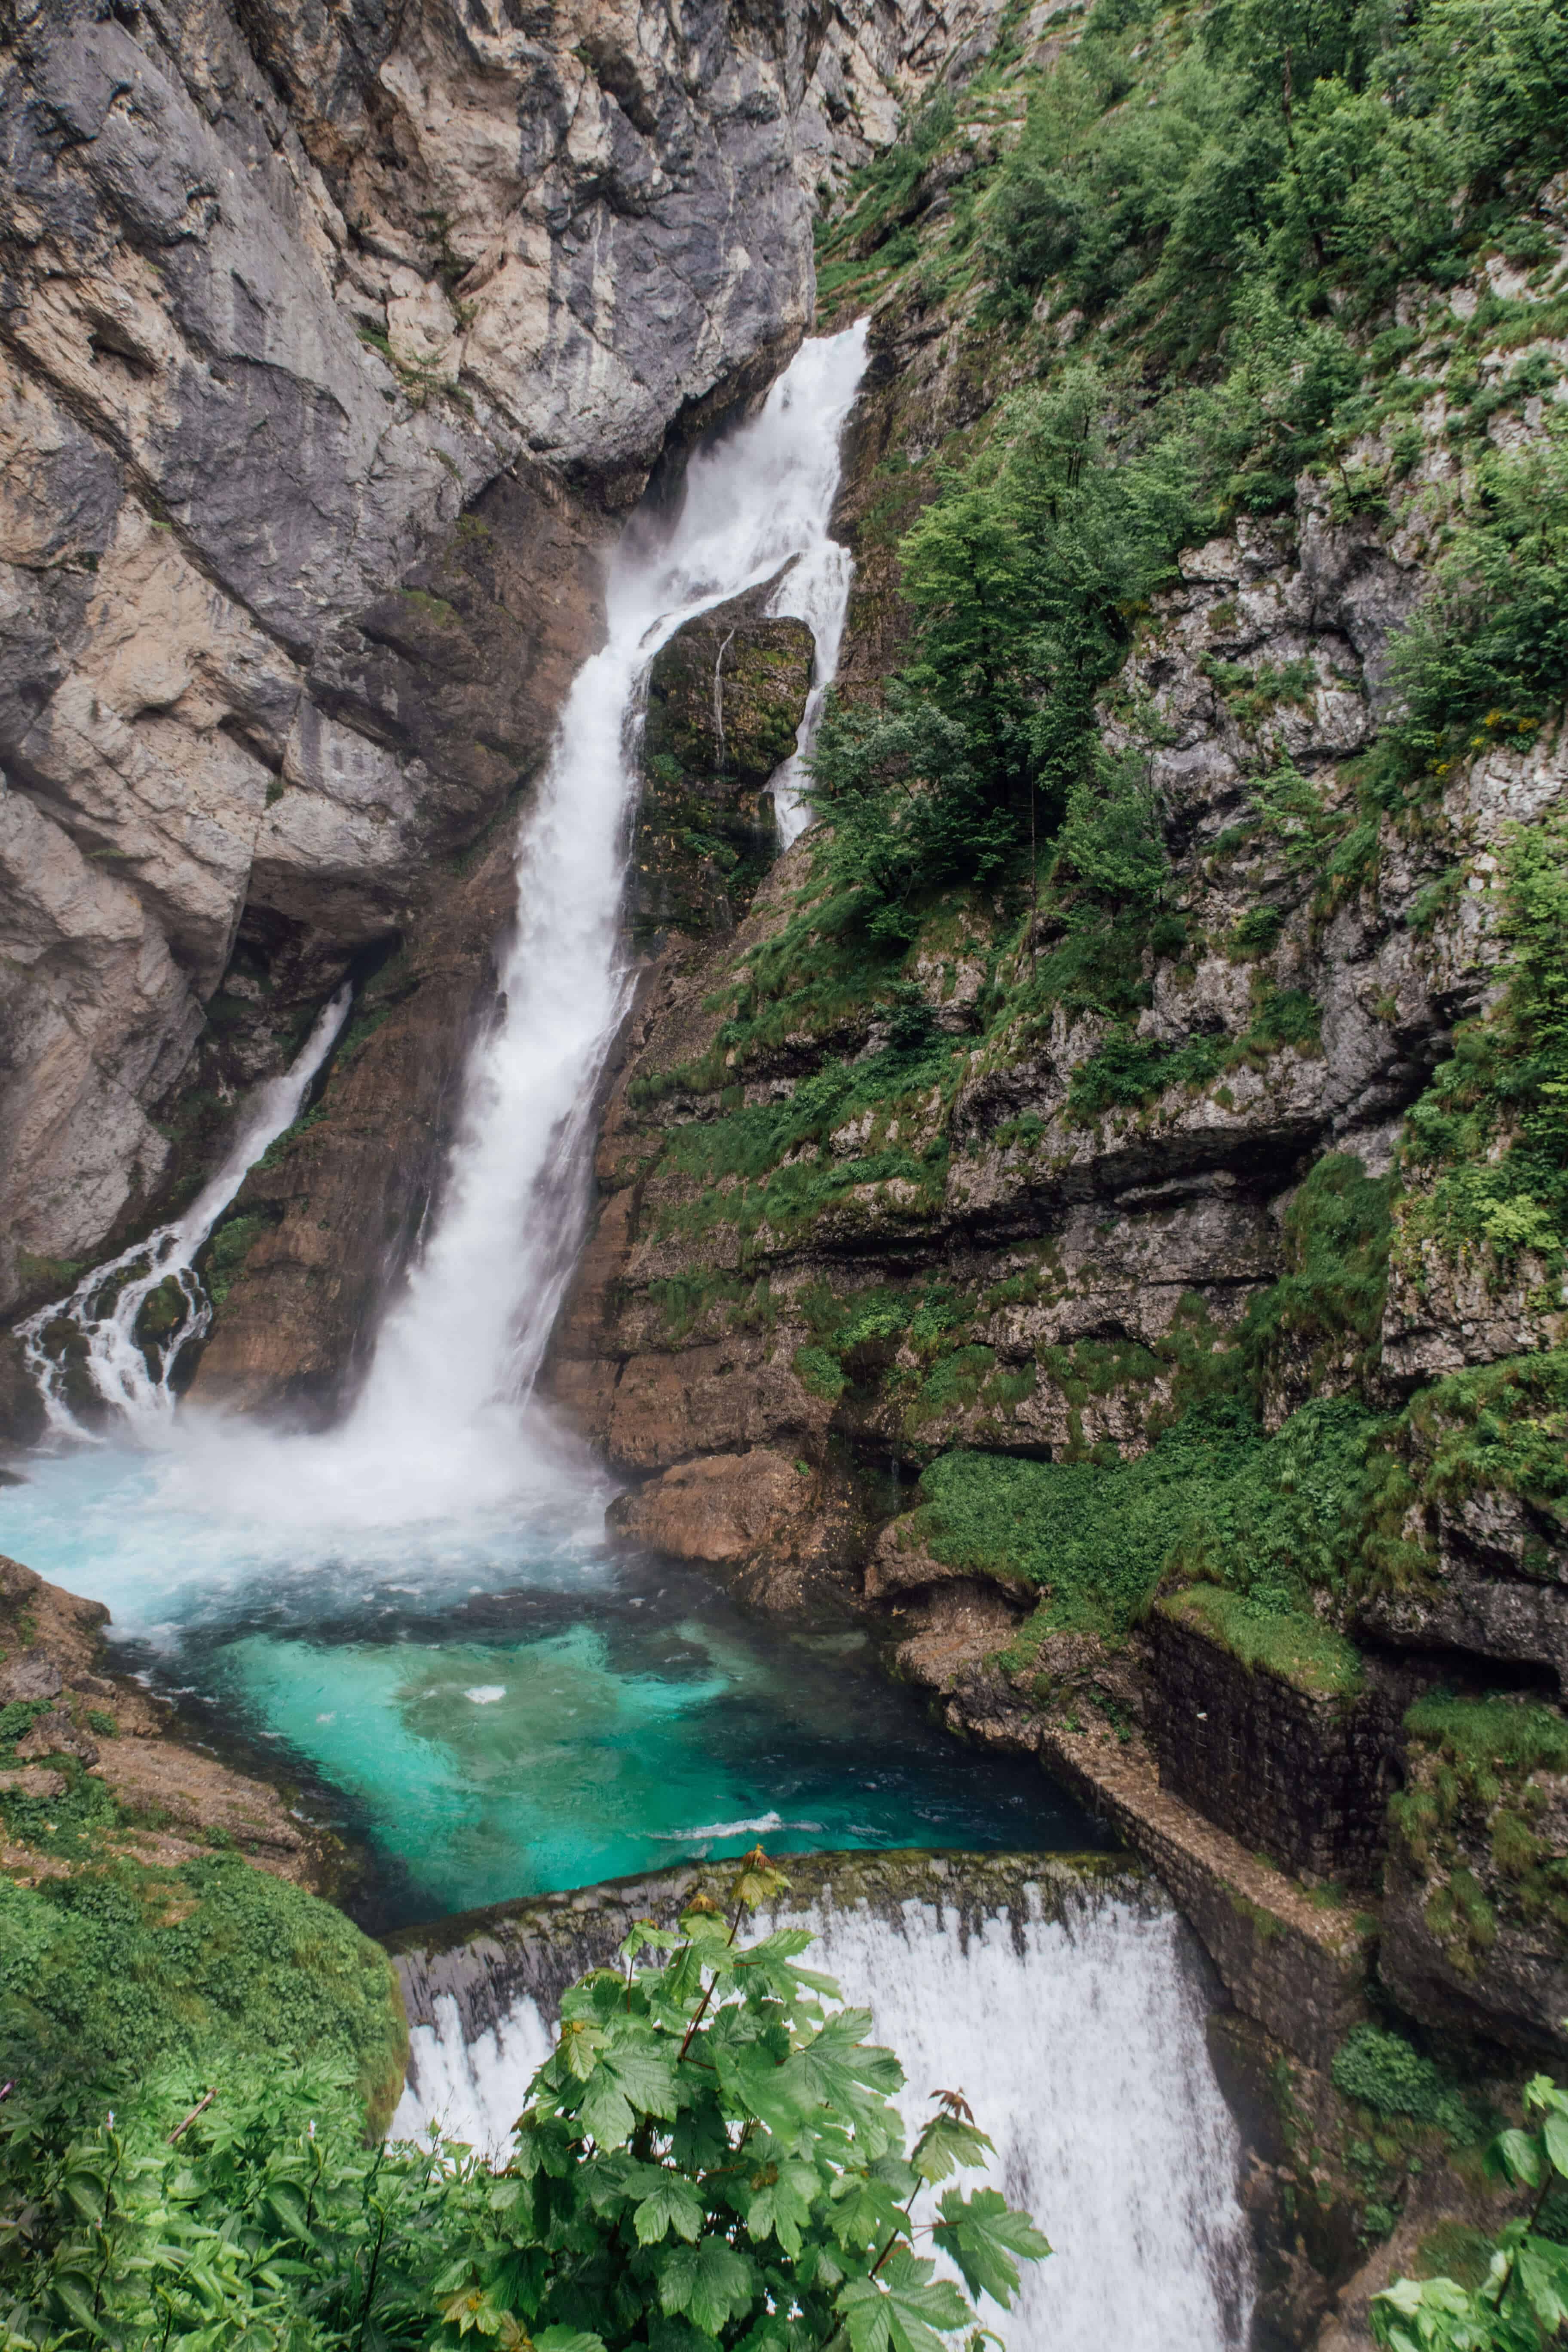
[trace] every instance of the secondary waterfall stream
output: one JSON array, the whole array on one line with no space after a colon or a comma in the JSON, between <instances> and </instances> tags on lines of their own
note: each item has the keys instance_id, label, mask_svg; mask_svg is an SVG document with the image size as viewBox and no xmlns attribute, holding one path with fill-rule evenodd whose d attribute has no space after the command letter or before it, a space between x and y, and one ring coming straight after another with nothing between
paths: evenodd
<instances>
[{"instance_id":1,"label":"secondary waterfall stream","mask_svg":"<svg viewBox=\"0 0 1568 2352\"><path fill-rule=\"evenodd\" d=\"M93 1325L91 1372L130 1442L74 1444L64 1415L22 1485L0 1492L0 1548L98 1601L214 1740L271 1741L310 1809L353 1832L375 1859L359 1913L374 1927L743 1847L760 1835L778 1851L872 1846L1081 1849L1098 1833L1028 1763L975 1757L934 1739L913 1698L882 1679L856 1628L759 1631L697 1574L609 1551L602 1529L610 1482L530 1396L584 1228L596 1085L631 985L619 925L639 684L659 646L691 614L777 577L769 609L805 619L816 636L816 670L796 752L774 781L783 835L804 826L803 764L837 658L852 567L828 533L843 431L865 362L865 328L806 344L756 415L692 452L678 512L652 504L630 523L608 567L605 642L573 684L553 755L519 839L519 919L502 951L497 1012L471 1056L458 1142L429 1237L385 1319L363 1393L341 1427L304 1437L171 1409L168 1349L153 1370L134 1343L142 1300L172 1275L195 1326L205 1312L190 1261L244 1172L228 1164L184 1220L89 1278L58 1308ZM894 1924L827 1918L828 1958L852 1997L868 1986L921 2093L959 2057L1008 2106L1008 2188L1037 2201L1074 2284L1067 2301L1033 2304L1007 2329L1015 2352L1095 2352L1106 2341L1198 2352L1240 2344L1245 2315L1233 2160L1173 1913L1110 1905L970 1937L924 1913ZM476 2090L486 2129L515 2098L509 2064L538 2051L522 2019L507 2054L423 2048L420 2064ZM278 1095L254 1106L235 1150L260 1150L300 1105L344 1015L335 1002ZM1085 2161L1080 2133L1097 2112L1140 2157L1134 2212L1105 2158Z\"/></svg>"},{"instance_id":2,"label":"secondary waterfall stream","mask_svg":"<svg viewBox=\"0 0 1568 2352\"><path fill-rule=\"evenodd\" d=\"M197 1253L257 1160L293 1124L348 1015L352 992L345 982L313 1023L304 1044L285 1072L258 1088L243 1111L226 1157L184 1213L89 1273L66 1298L45 1306L17 1327L28 1368L39 1386L52 1435L80 1438L85 1434L67 1403L60 1366L42 1344L46 1327L63 1320L74 1326L84 1346L89 1377L101 1398L143 1429L167 1419L175 1407L171 1378L180 1349L200 1339L211 1323L212 1305L194 1268ZM159 1339L149 1343L138 1336L148 1302L160 1292L166 1301Z\"/></svg>"}]
</instances>

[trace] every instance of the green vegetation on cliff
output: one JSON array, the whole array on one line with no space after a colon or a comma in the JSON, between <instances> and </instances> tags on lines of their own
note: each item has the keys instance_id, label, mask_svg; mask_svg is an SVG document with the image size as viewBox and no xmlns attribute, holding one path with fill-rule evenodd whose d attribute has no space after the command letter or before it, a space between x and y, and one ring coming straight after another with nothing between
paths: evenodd
<instances>
[{"instance_id":1,"label":"green vegetation on cliff","mask_svg":"<svg viewBox=\"0 0 1568 2352\"><path fill-rule=\"evenodd\" d=\"M14 2139L90 2114L146 2075L309 2063L342 2069L369 2108L385 2121L400 2082L406 2041L399 1996L387 1958L331 1906L231 1854L163 1871L122 1860L26 1888L0 1876L0 2071L17 2084L0 2123Z\"/></svg>"},{"instance_id":2,"label":"green vegetation on cliff","mask_svg":"<svg viewBox=\"0 0 1568 2352\"><path fill-rule=\"evenodd\" d=\"M1404 701L1364 765L1358 796L1330 821L1330 878L1359 871L1380 817L1428 793L1473 737L1531 730L1554 709L1568 680L1562 544L1568 455L1550 423L1522 450L1494 445L1487 427L1552 386L1560 371L1542 339L1560 330L1563 296L1535 299L1558 252L1534 202L1561 161L1568 36L1551 0L1519 0L1503 11L1444 0L1395 21L1371 0L1309 9L1295 0L1230 0L1196 16L1168 15L1149 0L1099 0L1068 51L1032 78L1021 136L984 162L992 83L915 124L908 149L869 168L864 196L826 231L825 254L874 244L878 219L897 220L939 152L967 164L964 208L918 264L931 290L960 266L989 287L974 322L1003 315L1038 339L1039 383L1000 405L961 468L949 470L901 543L901 592L913 614L912 646L880 711L841 709L823 731L816 788L837 830L832 877L860 893L868 927L891 937L913 931L921 891L1004 873L1065 816L1070 794L1107 781L1098 703L1134 639L1141 612L1184 543L1291 505L1302 473L1321 470L1337 517L1376 516L1415 497L1422 405L1441 394L1461 478L1437 508L1448 544L1395 666ZM1531 281L1519 295L1489 293L1468 318L1448 310L1442 291L1490 256ZM1482 378L1476 357L1516 329L1525 357Z\"/></svg>"},{"instance_id":3,"label":"green vegetation on cliff","mask_svg":"<svg viewBox=\"0 0 1568 2352\"><path fill-rule=\"evenodd\" d=\"M1356 1678L1354 1653L1311 1613L1314 1591L1341 1590L1354 1549L1376 1421L1355 1401L1329 1399L1306 1407L1268 1438L1238 1400L1194 1407L1145 1453L1129 1461L1042 1464L989 1453L945 1454L925 1470L908 1532L950 1567L1040 1587L1044 1599L1015 1648L1019 1663L1047 1632L1078 1630L1120 1638L1146 1610L1163 1581L1203 1587L1211 1596L1205 1622L1250 1664L1300 1654L1301 1675L1344 1689Z\"/></svg>"},{"instance_id":4,"label":"green vegetation on cliff","mask_svg":"<svg viewBox=\"0 0 1568 2352\"><path fill-rule=\"evenodd\" d=\"M1534 1926L1568 1933L1568 1864L1554 1850L1559 1842L1549 1824L1553 1781L1568 1771L1568 1725L1558 1712L1511 1694L1468 1699L1436 1692L1416 1702L1406 1714L1407 1783L1392 1800L1389 1822L1399 1853L1431 1884L1424 1915L1462 1977L1482 1969L1497 1939L1500 1911Z\"/></svg>"},{"instance_id":5,"label":"green vegetation on cliff","mask_svg":"<svg viewBox=\"0 0 1568 2352\"><path fill-rule=\"evenodd\" d=\"M1537 1260L1542 1280L1561 1276L1568 1245L1568 818L1558 811L1533 826L1514 828L1505 858L1499 933L1504 947L1502 1001L1489 1016L1464 1024L1455 1037L1454 1054L1408 1115L1403 1158L1405 1194L1400 1215L1399 1253L1417 1286L1424 1285L1423 1244L1433 1244L1445 1259L1480 1251L1492 1276L1511 1271L1524 1253Z\"/></svg>"}]
</instances>

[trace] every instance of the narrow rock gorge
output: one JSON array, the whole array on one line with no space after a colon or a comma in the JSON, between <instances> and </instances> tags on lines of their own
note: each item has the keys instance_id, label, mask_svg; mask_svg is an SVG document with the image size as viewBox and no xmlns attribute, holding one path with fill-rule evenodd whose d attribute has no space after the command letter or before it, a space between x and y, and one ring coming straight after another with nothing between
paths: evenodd
<instances>
[{"instance_id":1,"label":"narrow rock gorge","mask_svg":"<svg viewBox=\"0 0 1568 2352\"><path fill-rule=\"evenodd\" d=\"M572 1963L597 1967L640 1895L672 1935L716 1849L966 1848L952 1918L1076 1982L1087 1949L1172 2020L1194 2172L1180 2344L1363 2348L1395 2278L1476 2292L1520 2194L1484 2181L1480 2148L1568 2053L1568 37L1552 0L1163 10L1154 0L782 0L779 5L115 5L40 0L1 15L5 405L0 565L0 1528L57 1583L1 1559L0 1869L36 1903L152 1872L135 1933L175 1931L188 1873L207 1920L331 1894L396 1950L402 1983L341 1918L303 1969L332 1989L310 2033L384 2126L404 2049L487 2129L548 2042ZM926 1860L861 1867L834 1852L801 1906L874 1979L883 1930L961 1980ZM1030 2287L1018 2352L1052 2333Z\"/></svg>"}]
</instances>

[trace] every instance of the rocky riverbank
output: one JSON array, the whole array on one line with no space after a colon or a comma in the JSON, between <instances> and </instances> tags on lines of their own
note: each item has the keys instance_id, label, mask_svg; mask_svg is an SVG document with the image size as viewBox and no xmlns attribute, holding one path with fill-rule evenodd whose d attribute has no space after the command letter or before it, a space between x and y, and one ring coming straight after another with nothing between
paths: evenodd
<instances>
[{"instance_id":1,"label":"rocky riverbank","mask_svg":"<svg viewBox=\"0 0 1568 2352\"><path fill-rule=\"evenodd\" d=\"M163 1874L221 1852L240 1854L258 1870L313 1893L331 1893L342 1876L346 1858L338 1838L296 1811L275 1788L236 1771L173 1730L171 1707L116 1668L103 1640L110 1612L51 1584L20 1563L0 1556L0 1870L20 1885L36 1885L121 1860Z\"/></svg>"}]
</instances>

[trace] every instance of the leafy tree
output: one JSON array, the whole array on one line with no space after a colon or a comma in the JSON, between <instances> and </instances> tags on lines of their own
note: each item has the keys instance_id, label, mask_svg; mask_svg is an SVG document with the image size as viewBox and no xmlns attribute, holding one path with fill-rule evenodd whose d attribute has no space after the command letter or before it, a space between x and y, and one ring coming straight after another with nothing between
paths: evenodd
<instances>
[{"instance_id":1,"label":"leafy tree","mask_svg":"<svg viewBox=\"0 0 1568 2352\"><path fill-rule=\"evenodd\" d=\"M1108 455L1108 388L1095 369L1080 365L1008 411L999 447L949 481L900 544L903 593L917 613L913 657L889 686L884 709L830 709L814 760L814 798L835 829L826 864L831 886L858 892L872 936L910 938L919 924L921 893L955 879L987 880L1018 859L1023 844L1053 838L1074 795L1099 786L1097 699L1126 655L1133 614L1168 574L1176 551L1202 519L1184 446L1173 439Z\"/></svg>"},{"instance_id":2,"label":"leafy tree","mask_svg":"<svg viewBox=\"0 0 1568 2352\"><path fill-rule=\"evenodd\" d=\"M882 709L828 702L814 754L812 798L833 823L832 877L835 888L851 893L871 940L889 946L907 942L920 927L921 894L954 877L987 880L1011 857L1017 830L1010 810L993 803L975 762L964 724L901 680L893 680Z\"/></svg>"},{"instance_id":3,"label":"leafy tree","mask_svg":"<svg viewBox=\"0 0 1568 2352\"><path fill-rule=\"evenodd\" d=\"M1568 433L1558 425L1541 440L1516 452L1489 457L1480 470L1475 511L1455 533L1437 569L1434 592L1394 646L1392 669L1405 708L1388 735L1401 781L1436 772L1499 731L1527 731L1559 703L1568 687Z\"/></svg>"},{"instance_id":4,"label":"leafy tree","mask_svg":"<svg viewBox=\"0 0 1568 2352\"><path fill-rule=\"evenodd\" d=\"M1487 2278L1479 2288L1468 2289L1446 2277L1417 2281L1402 2279L1372 2301L1371 2321L1375 2339L1389 2352L1542 2352L1568 2325L1568 2246L1541 2230L1548 2200L1568 2182L1568 2093L1540 2074L1525 2087L1525 2113L1535 2127L1505 2131L1488 2152L1489 2171L1534 2193L1528 2213L1506 2225L1496 2241Z\"/></svg>"}]
</instances>

